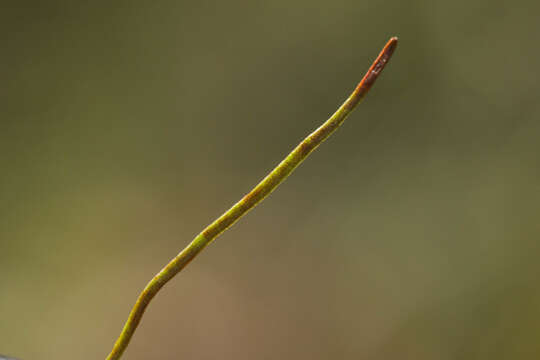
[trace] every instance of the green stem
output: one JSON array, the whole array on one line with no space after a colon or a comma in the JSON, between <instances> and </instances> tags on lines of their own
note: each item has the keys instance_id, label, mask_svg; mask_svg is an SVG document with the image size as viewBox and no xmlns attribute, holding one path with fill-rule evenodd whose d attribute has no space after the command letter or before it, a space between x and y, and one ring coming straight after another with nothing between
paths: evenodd
<instances>
[{"instance_id":1,"label":"green stem","mask_svg":"<svg viewBox=\"0 0 540 360\"><path fill-rule=\"evenodd\" d=\"M119 359L129 343L149 303L162 287L178 273L202 250L218 236L272 192L299 164L333 132L338 128L349 114L367 93L390 58L397 45L397 38L393 37L387 43L364 77L350 96L332 116L322 125L305 139L273 170L252 190L200 233L191 243L174 258L150 281L139 296L107 360L115 360Z\"/></svg>"}]
</instances>

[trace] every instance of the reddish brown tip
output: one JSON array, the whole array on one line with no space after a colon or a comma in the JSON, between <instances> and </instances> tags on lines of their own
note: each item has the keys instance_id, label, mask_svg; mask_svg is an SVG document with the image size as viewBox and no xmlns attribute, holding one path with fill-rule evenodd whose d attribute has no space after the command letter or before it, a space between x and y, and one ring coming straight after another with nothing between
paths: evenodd
<instances>
[{"instance_id":1,"label":"reddish brown tip","mask_svg":"<svg viewBox=\"0 0 540 360\"><path fill-rule=\"evenodd\" d=\"M355 106L358 101L365 96L374 83L377 78L391 57L397 46L398 38L396 37L391 37L365 75L356 88L350 100L352 100L350 106Z\"/></svg>"},{"instance_id":2,"label":"reddish brown tip","mask_svg":"<svg viewBox=\"0 0 540 360\"><path fill-rule=\"evenodd\" d=\"M387 43L382 50L360 83L359 82L358 88L366 88L363 91L367 92L381 72L389 60L396 48L398 40L397 37L392 37Z\"/></svg>"}]
</instances>

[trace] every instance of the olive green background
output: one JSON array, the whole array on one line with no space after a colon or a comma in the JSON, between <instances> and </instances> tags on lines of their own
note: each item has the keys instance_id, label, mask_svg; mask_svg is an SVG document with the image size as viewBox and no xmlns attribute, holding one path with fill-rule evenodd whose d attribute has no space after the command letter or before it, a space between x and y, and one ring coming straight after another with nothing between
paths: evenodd
<instances>
[{"instance_id":1,"label":"olive green background","mask_svg":"<svg viewBox=\"0 0 540 360\"><path fill-rule=\"evenodd\" d=\"M136 297L148 280L201 230L256 184L287 152L331 114L355 86L390 36L397 35L401 41L390 63L366 99L339 130L268 199L217 240L159 294L149 308L124 358L131 359L531 359L540 357L540 203L539 3L535 1L338 1L276 0L272 1L132 1L90 2L63 1L4 2L0 11L1 54L0 59L0 352L26 360L103 359L111 348Z\"/></svg>"}]
</instances>

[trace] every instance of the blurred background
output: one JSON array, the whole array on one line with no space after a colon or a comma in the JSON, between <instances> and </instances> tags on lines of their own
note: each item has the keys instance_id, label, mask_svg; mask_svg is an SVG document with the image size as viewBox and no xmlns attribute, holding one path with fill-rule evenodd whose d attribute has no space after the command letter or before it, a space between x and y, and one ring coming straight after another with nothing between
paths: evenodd
<instances>
[{"instance_id":1,"label":"blurred background","mask_svg":"<svg viewBox=\"0 0 540 360\"><path fill-rule=\"evenodd\" d=\"M540 190L539 9L538 1L337 1L277 0L273 1L129 1L107 2L41 1L4 3L1 13L2 54L0 58L0 352L26 360L105 359L139 293L150 278L210 222L238 200L310 132L321 124L347 97L391 35L401 39L394 57L364 102L343 126L259 207L224 234L154 299L124 357L130 359L527 359L540 357L539 215Z\"/></svg>"}]
</instances>

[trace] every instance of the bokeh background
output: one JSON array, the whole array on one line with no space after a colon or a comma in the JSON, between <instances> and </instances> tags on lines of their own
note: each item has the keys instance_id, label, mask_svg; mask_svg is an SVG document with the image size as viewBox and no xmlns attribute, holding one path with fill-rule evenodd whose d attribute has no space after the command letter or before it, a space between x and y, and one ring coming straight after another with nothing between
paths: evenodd
<instances>
[{"instance_id":1,"label":"bokeh background","mask_svg":"<svg viewBox=\"0 0 540 360\"><path fill-rule=\"evenodd\" d=\"M124 356L128 359L528 359L540 357L540 221L540 110L538 1L500 1L338 1L276 0L272 1L132 1L103 2L45 1L3 3L1 11L0 226L0 352L26 360L103 359L107 355L137 296L148 280L205 226L247 192L303 138L326 119L349 94L390 36L397 35L401 41L391 62L367 98L345 124L268 199L217 240L157 296Z\"/></svg>"}]
</instances>

